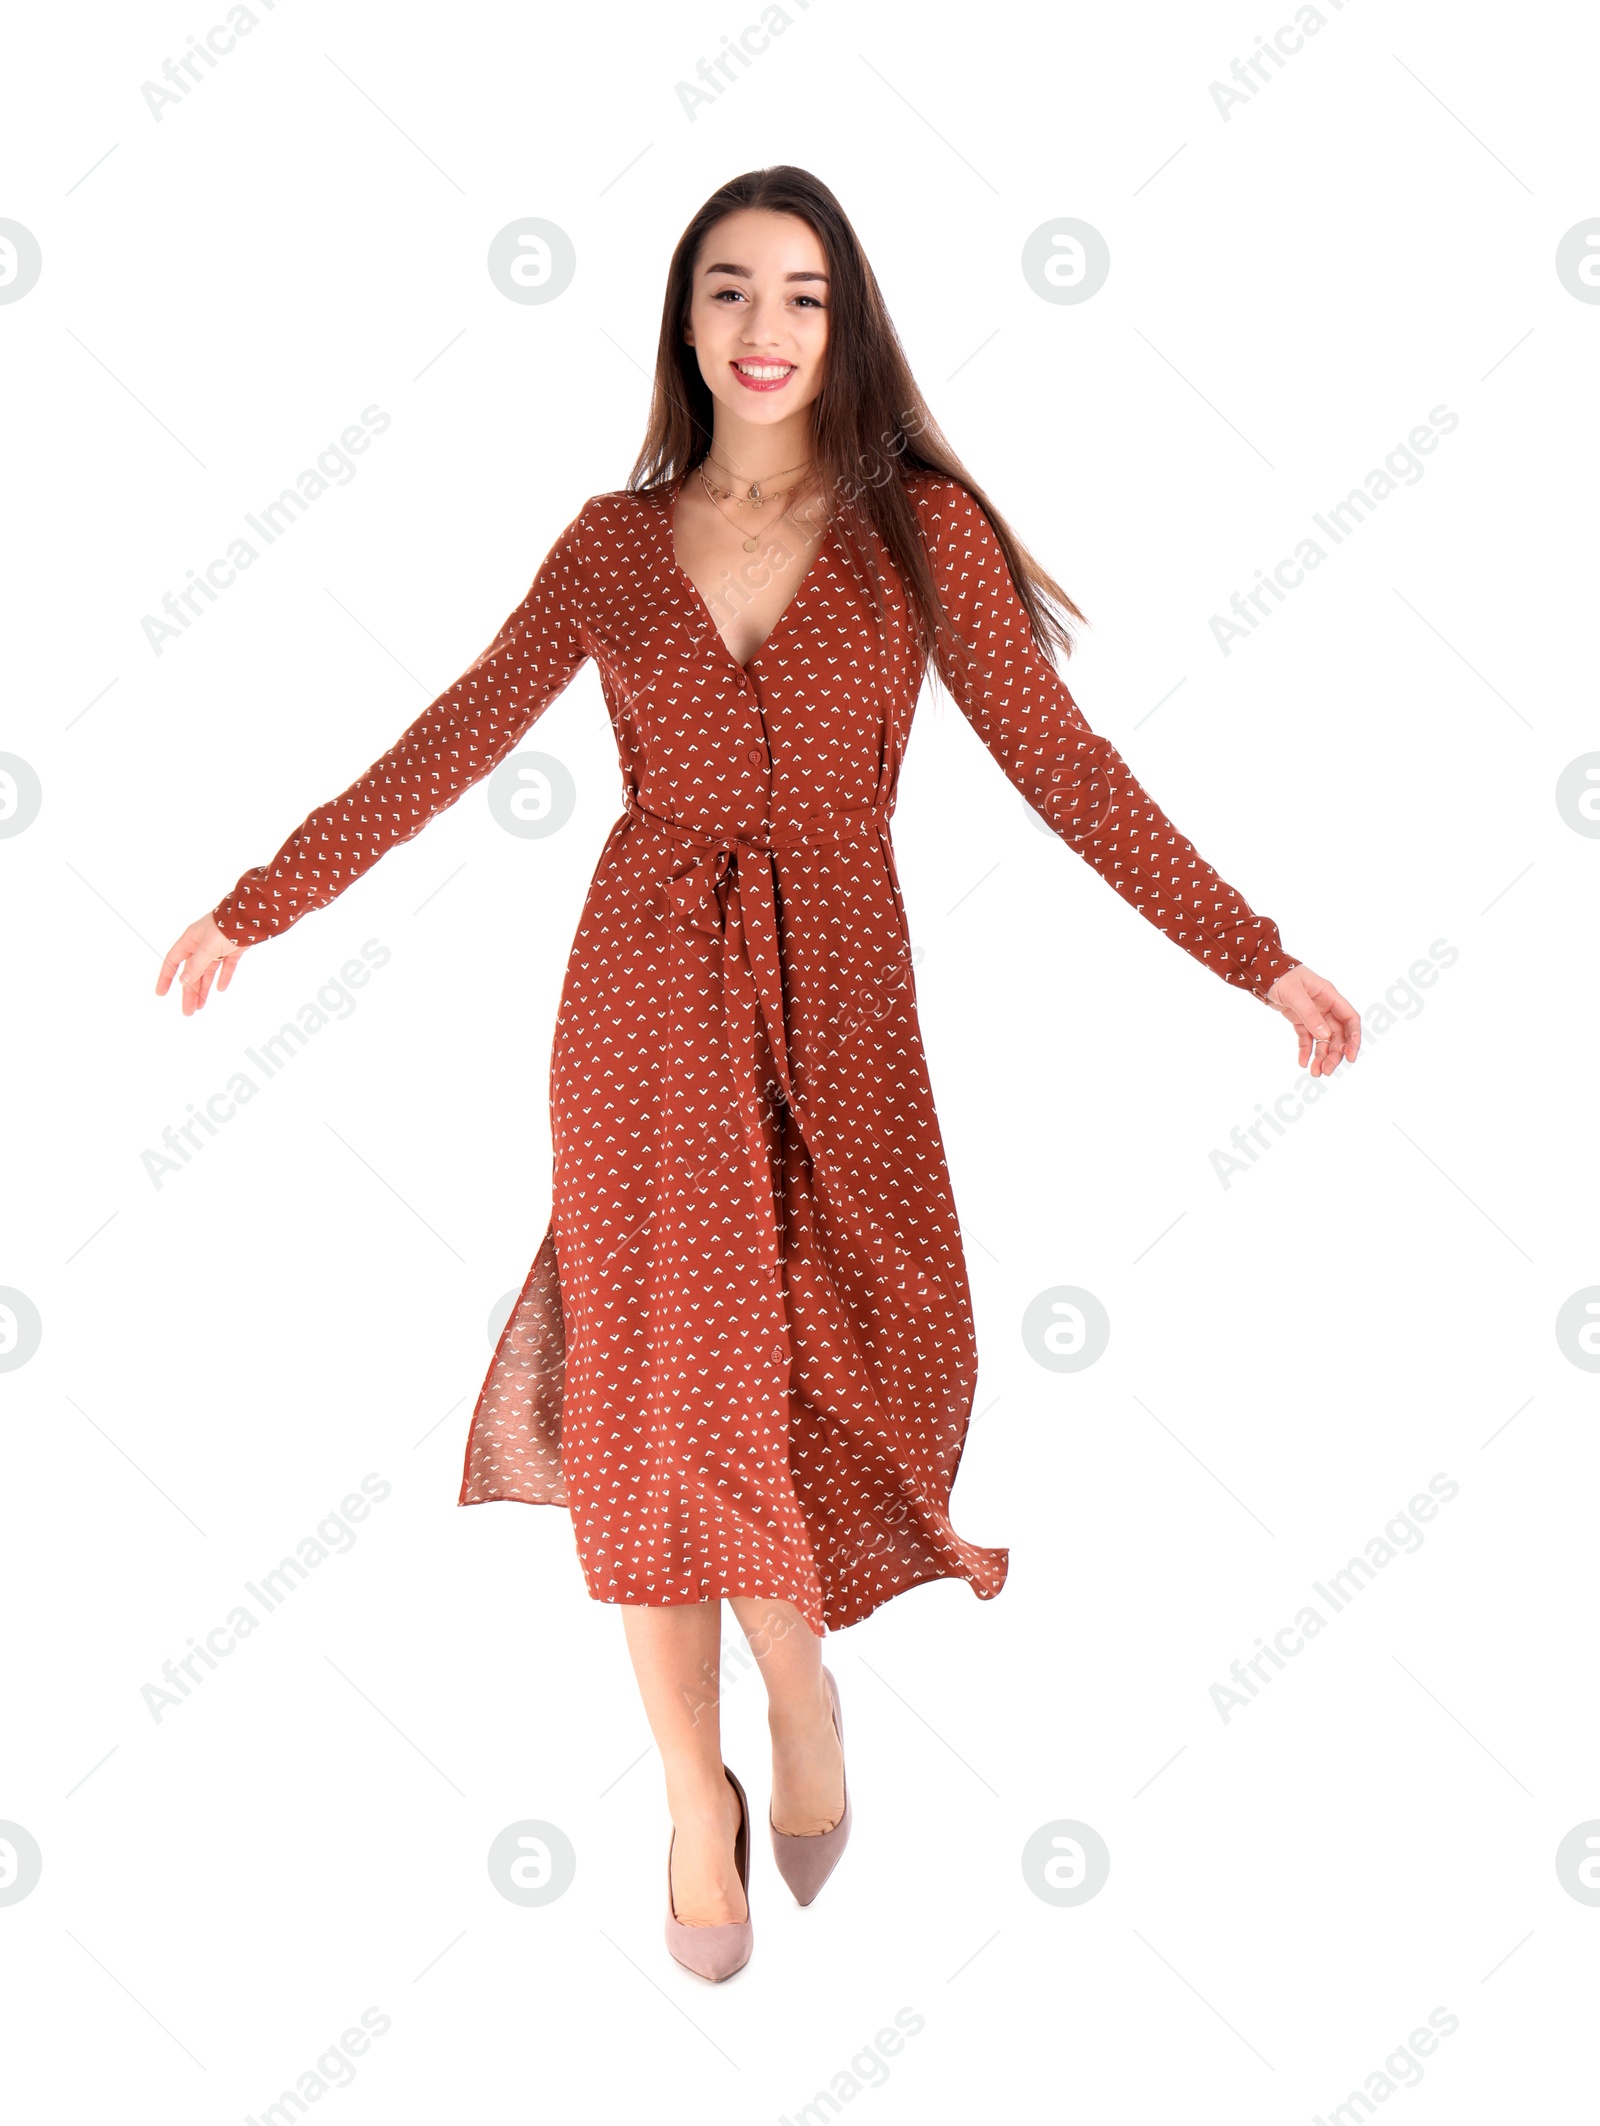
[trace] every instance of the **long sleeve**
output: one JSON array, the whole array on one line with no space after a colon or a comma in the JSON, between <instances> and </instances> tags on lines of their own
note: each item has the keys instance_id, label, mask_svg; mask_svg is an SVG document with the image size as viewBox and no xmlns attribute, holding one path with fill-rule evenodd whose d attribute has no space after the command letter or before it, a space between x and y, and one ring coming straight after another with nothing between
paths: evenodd
<instances>
[{"instance_id":1,"label":"long sleeve","mask_svg":"<svg viewBox=\"0 0 1600 2126\"><path fill-rule=\"evenodd\" d=\"M955 637L959 706L1013 784L1042 817L1140 914L1226 982L1262 998L1277 976L1299 963L1284 950L1277 926L1218 875L1143 789L1114 745L1091 729L1050 659L1035 641L994 531L980 506L959 482L942 478L919 481L913 489L941 596Z\"/></svg>"},{"instance_id":2,"label":"long sleeve","mask_svg":"<svg viewBox=\"0 0 1600 2126\"><path fill-rule=\"evenodd\" d=\"M329 904L395 844L408 840L507 757L544 709L563 691L590 653L582 621L586 603L583 552L584 511L580 511L554 543L525 595L489 645L460 678L415 719L390 749L340 795L312 811L268 864L248 870L211 912L218 927L234 943L254 944L282 933L306 913Z\"/></svg>"}]
</instances>

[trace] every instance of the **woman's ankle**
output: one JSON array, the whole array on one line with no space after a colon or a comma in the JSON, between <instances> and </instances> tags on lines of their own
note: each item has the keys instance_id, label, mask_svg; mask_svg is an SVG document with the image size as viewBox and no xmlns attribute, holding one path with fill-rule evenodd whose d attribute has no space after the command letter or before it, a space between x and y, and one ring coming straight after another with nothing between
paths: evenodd
<instances>
[{"instance_id":1,"label":"woman's ankle","mask_svg":"<svg viewBox=\"0 0 1600 2126\"><path fill-rule=\"evenodd\" d=\"M814 1737L819 1727L830 1732L832 1725L832 1704L826 1681L819 1670L816 1677L814 1691L809 1687L769 1698L768 1713L769 1732L775 1745Z\"/></svg>"},{"instance_id":2,"label":"woman's ankle","mask_svg":"<svg viewBox=\"0 0 1600 2126\"><path fill-rule=\"evenodd\" d=\"M667 1798L669 1813L675 1825L717 1824L732 1816L736 1821L739 1811L738 1798L720 1765L705 1774L693 1771L680 1774L667 1783Z\"/></svg>"}]
</instances>

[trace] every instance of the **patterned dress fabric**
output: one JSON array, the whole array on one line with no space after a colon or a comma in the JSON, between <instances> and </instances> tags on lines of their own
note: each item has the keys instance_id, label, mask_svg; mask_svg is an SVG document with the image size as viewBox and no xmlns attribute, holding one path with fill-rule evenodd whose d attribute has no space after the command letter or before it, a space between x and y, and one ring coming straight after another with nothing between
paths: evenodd
<instances>
[{"instance_id":1,"label":"patterned dress fabric","mask_svg":"<svg viewBox=\"0 0 1600 2126\"><path fill-rule=\"evenodd\" d=\"M594 660L616 741L626 803L602 845L571 951L554 1030L549 1090L553 1145L551 1218L474 1406L459 1504L507 1500L566 1506L588 1594L604 1602L687 1605L737 1593L787 1599L818 1633L852 1624L907 1588L944 1576L989 1599L1005 1584L1009 1553L959 1536L949 1510L975 1393L978 1354L961 1236L923 1049L890 821L926 661L898 573L870 530L878 593L833 528L762 647L741 667L674 551L672 518L682 479L658 491L596 494L563 531L493 643L352 786L308 816L268 865L248 871L212 912L230 940L255 944L327 904L503 761L589 658ZM1056 832L1141 914L1225 981L1259 996L1293 964L1276 930L1205 862L1085 719L1031 632L988 517L959 481L906 473L959 658L958 704L1006 775Z\"/></svg>"}]
</instances>

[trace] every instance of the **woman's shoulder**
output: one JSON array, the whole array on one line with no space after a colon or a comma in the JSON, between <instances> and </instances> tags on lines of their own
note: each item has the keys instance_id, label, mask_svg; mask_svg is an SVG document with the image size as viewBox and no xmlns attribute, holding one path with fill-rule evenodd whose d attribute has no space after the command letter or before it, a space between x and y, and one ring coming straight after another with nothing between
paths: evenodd
<instances>
[{"instance_id":1,"label":"woman's shoulder","mask_svg":"<svg viewBox=\"0 0 1600 2126\"><path fill-rule=\"evenodd\" d=\"M947 500L966 493L966 489L958 479L929 468L906 467L901 470L902 484L916 497L936 500Z\"/></svg>"},{"instance_id":2,"label":"woman's shoulder","mask_svg":"<svg viewBox=\"0 0 1600 2126\"><path fill-rule=\"evenodd\" d=\"M595 493L586 498L573 521L588 529L625 522L630 516L636 519L647 497L626 488Z\"/></svg>"},{"instance_id":3,"label":"woman's shoulder","mask_svg":"<svg viewBox=\"0 0 1600 2126\"><path fill-rule=\"evenodd\" d=\"M584 510L605 513L631 509L635 511L655 501L657 497L652 490L624 488L599 492L591 495L584 504Z\"/></svg>"},{"instance_id":4,"label":"woman's shoulder","mask_svg":"<svg viewBox=\"0 0 1600 2126\"><path fill-rule=\"evenodd\" d=\"M649 513L661 508L660 492L647 489L620 488L596 493L586 499L569 529L580 535L591 548L624 542L638 534Z\"/></svg>"},{"instance_id":5,"label":"woman's shoulder","mask_svg":"<svg viewBox=\"0 0 1600 2126\"><path fill-rule=\"evenodd\" d=\"M958 478L929 469L911 468L902 472L902 482L923 518L945 523L977 513L979 506L966 484Z\"/></svg>"},{"instance_id":6,"label":"woman's shoulder","mask_svg":"<svg viewBox=\"0 0 1600 2126\"><path fill-rule=\"evenodd\" d=\"M653 506L654 498L647 492L618 488L589 495L558 532L549 554L582 576L588 567L628 552L638 541L645 522L645 512Z\"/></svg>"},{"instance_id":7,"label":"woman's shoulder","mask_svg":"<svg viewBox=\"0 0 1600 2126\"><path fill-rule=\"evenodd\" d=\"M916 511L925 542L935 551L959 556L982 544L989 524L983 509L965 482L957 477L925 469L909 469L901 475Z\"/></svg>"}]
</instances>

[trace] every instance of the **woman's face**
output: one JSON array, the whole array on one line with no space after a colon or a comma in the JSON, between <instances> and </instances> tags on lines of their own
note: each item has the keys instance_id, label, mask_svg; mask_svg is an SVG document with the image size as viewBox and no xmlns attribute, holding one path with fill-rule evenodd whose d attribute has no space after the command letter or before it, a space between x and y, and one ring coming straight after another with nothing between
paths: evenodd
<instances>
[{"instance_id":1,"label":"woman's face","mask_svg":"<svg viewBox=\"0 0 1600 2126\"><path fill-rule=\"evenodd\" d=\"M686 341L696 349L700 371L719 407L746 424L774 425L789 419L813 402L821 388L827 342L829 288L822 244L808 223L796 216L764 209L744 209L725 216L707 231L694 266Z\"/></svg>"}]
</instances>

